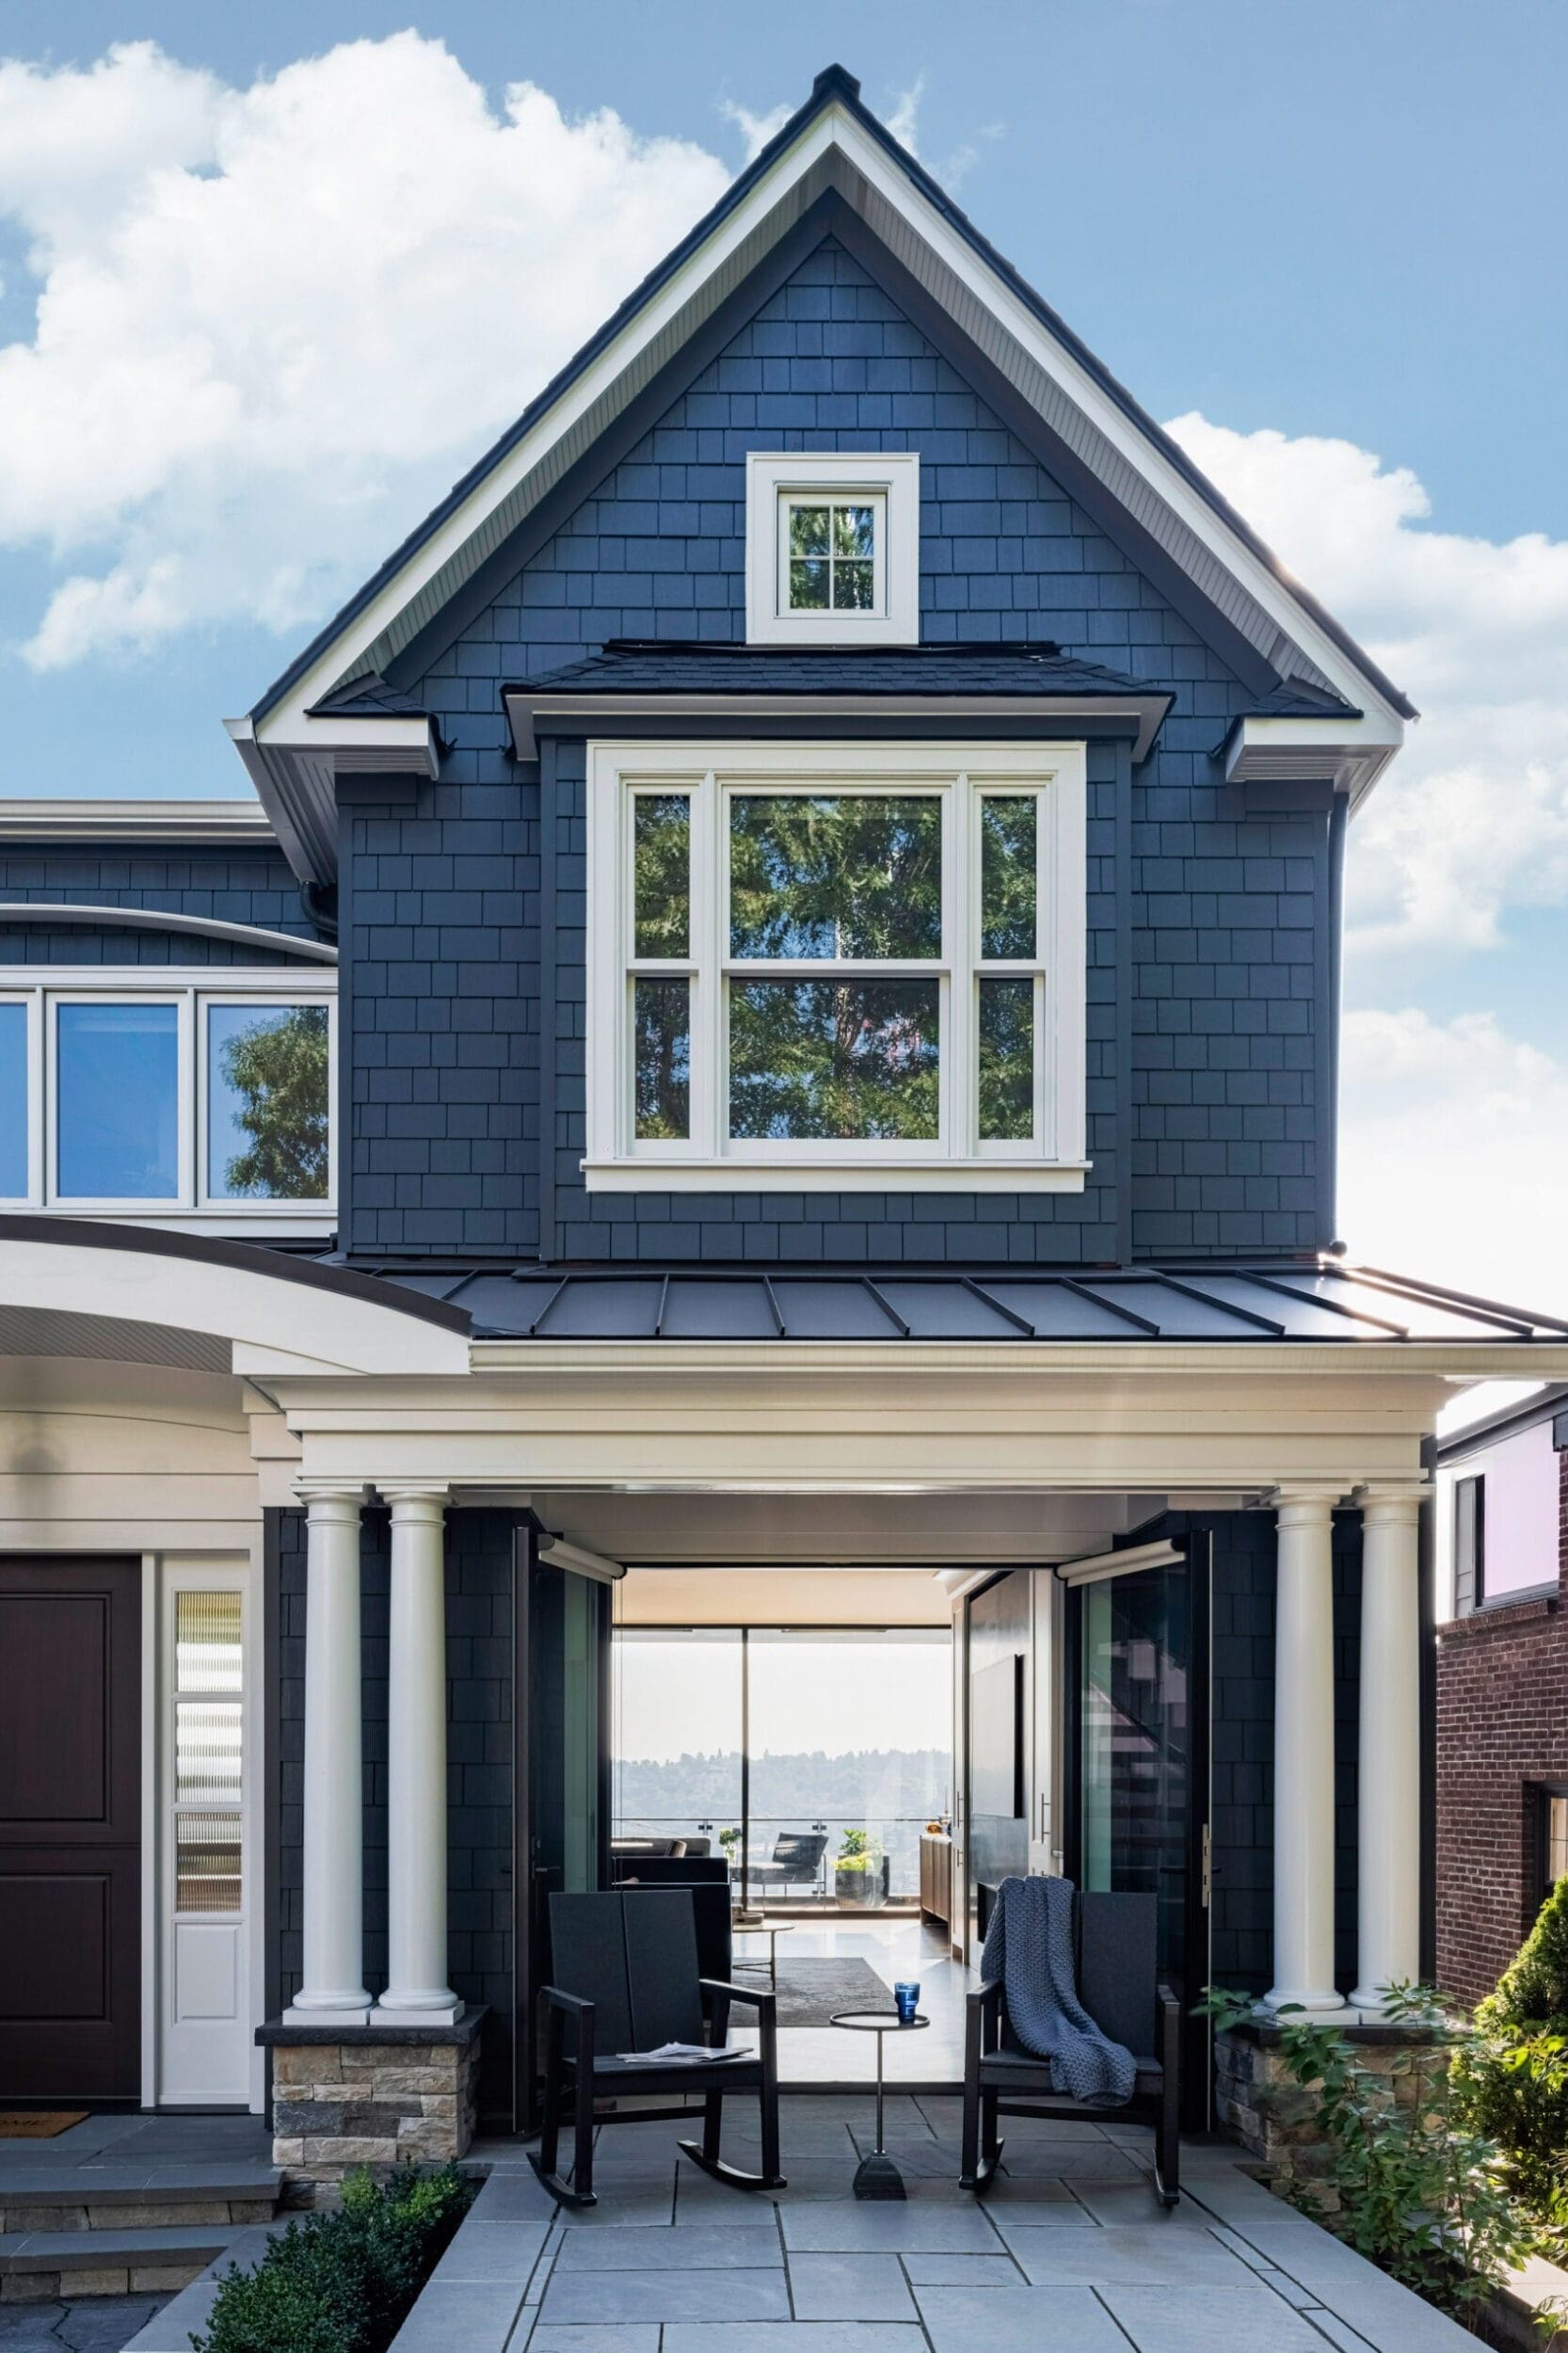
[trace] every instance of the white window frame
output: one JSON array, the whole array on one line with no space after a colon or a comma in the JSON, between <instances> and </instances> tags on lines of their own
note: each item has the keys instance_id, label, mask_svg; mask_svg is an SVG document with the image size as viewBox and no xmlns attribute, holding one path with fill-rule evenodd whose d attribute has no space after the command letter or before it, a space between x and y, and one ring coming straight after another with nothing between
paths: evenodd
<instances>
[{"instance_id":1,"label":"white window frame","mask_svg":"<svg viewBox=\"0 0 1568 2353\"><path fill-rule=\"evenodd\" d=\"M335 1225L338 1169L336 987L316 970L202 967L34 966L0 968L0 1002L24 1002L28 1010L27 1100L29 1184L25 1195L0 1198L0 1209L46 1209L52 1214L152 1224L178 1230L221 1226L232 1234L329 1235ZM328 1015L328 1193L321 1201L270 1201L217 1196L208 1191L206 1162L208 1080L205 1050L206 1008L214 1003L264 1006L279 1001L326 1005ZM64 1003L132 1001L173 1004L177 1015L177 1191L167 1197L62 1196L58 1184L57 1008Z\"/></svg>"},{"instance_id":2,"label":"white window frame","mask_svg":"<svg viewBox=\"0 0 1568 2353\"><path fill-rule=\"evenodd\" d=\"M1083 743L598 744L588 745L586 1131L583 1170L589 1191L662 1193L946 1190L955 1192L1082 1191L1086 1173L1086 753ZM940 796L943 807L943 954L932 961L729 959L726 806L729 792L831 791L838 794L913 791ZM830 977L873 969L889 977L932 973L941 982L940 1133L936 1142L731 1141L727 1132L726 982L735 977ZM1020 963L978 960L980 800L989 790L1015 796L1027 787L1039 793L1037 957ZM691 929L688 958L655 961L633 956L632 811L637 792L680 791L691 795ZM1035 978L1037 1050L1034 1138L1029 1143L981 1143L977 1135L978 981L1023 974ZM690 1137L677 1141L634 1138L632 989L636 975L691 980Z\"/></svg>"},{"instance_id":3,"label":"white window frame","mask_svg":"<svg viewBox=\"0 0 1568 2353\"><path fill-rule=\"evenodd\" d=\"M746 460L746 637L754 645L841 647L917 644L920 636L920 459L916 453L835 454L751 452ZM808 502L813 494L840 503L857 496L878 507L873 600L871 610L793 611L788 604L788 549L784 520L789 504Z\"/></svg>"}]
</instances>

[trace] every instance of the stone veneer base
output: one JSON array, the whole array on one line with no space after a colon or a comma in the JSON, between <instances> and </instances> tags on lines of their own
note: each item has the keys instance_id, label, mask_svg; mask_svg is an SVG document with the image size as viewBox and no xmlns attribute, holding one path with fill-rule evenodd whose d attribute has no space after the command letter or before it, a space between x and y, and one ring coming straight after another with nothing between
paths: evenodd
<instances>
[{"instance_id":1,"label":"stone veneer base","mask_svg":"<svg viewBox=\"0 0 1568 2353\"><path fill-rule=\"evenodd\" d=\"M389 2169L402 2163L439 2163L464 2155L474 2136L481 2007L470 2006L449 2025L303 2025L283 2019L258 2028L255 2041L272 2055L273 2163L284 2170L289 2186L331 2185L356 2168Z\"/></svg>"},{"instance_id":2,"label":"stone veneer base","mask_svg":"<svg viewBox=\"0 0 1568 2353\"><path fill-rule=\"evenodd\" d=\"M1323 2178L1333 2168L1333 2149L1320 2131L1316 2098L1297 2086L1283 2064L1279 2028L1260 2020L1215 2035L1216 2112L1220 2124L1265 2165L1276 2188L1311 2184L1314 2201L1326 2213L1337 2205L1337 2193ZM1389 2098L1400 2106L1414 2106L1425 2099L1430 2085L1447 2069L1448 2055L1417 2027L1347 2022L1337 2028L1353 2048L1357 2062L1371 2073L1388 2077ZM1416 2064L1396 2075L1395 2064L1415 2053ZM1334 2025L1332 2013L1311 2023Z\"/></svg>"}]
</instances>

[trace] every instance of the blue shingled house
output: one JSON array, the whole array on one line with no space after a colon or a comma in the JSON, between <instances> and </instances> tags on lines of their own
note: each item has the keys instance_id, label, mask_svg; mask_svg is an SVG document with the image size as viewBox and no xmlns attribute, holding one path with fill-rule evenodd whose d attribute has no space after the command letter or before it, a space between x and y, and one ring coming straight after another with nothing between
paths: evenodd
<instances>
[{"instance_id":1,"label":"blue shingled house","mask_svg":"<svg viewBox=\"0 0 1568 2353\"><path fill-rule=\"evenodd\" d=\"M251 796L215 803L5 803L0 822L0 2102L255 2106L312 2052L444 2051L456 2105L380 2105L354 2145L419 2153L530 2116L544 1892L600 1883L613 1865L613 1626L844 1625L952 1629L953 1782L925 1909L969 1959L1002 1876L1033 1869L1159 1895L1163 1967L1189 1993L1212 1977L1320 2009L1379 2013L1383 1987L1421 1968L1430 1886L1424 1448L1444 1398L1483 1377L1568 1377L1568 1326L1347 1262L1335 1219L1337 965L1347 829L1416 716L1402 696L831 69L729 191L231 730ZM280 2161L320 2172L344 2152L285 2118ZM1208 2114L1206 2051L1195 2027L1188 2106Z\"/></svg>"}]
</instances>

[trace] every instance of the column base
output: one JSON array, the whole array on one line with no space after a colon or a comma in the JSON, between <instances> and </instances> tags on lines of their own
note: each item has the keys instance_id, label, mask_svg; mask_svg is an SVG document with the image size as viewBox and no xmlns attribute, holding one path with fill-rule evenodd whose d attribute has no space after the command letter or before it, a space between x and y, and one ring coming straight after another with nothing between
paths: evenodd
<instances>
[{"instance_id":1,"label":"column base","mask_svg":"<svg viewBox=\"0 0 1568 2353\"><path fill-rule=\"evenodd\" d=\"M394 2027L401 2028L451 2026L461 2016L464 2005L454 1996L449 2003L439 2006L411 2006L394 1997L379 2000L369 2012L368 2023L372 2027Z\"/></svg>"},{"instance_id":2,"label":"column base","mask_svg":"<svg viewBox=\"0 0 1568 2353\"><path fill-rule=\"evenodd\" d=\"M285 2024L314 2027L364 2026L371 2016L370 1996L366 1993L363 2007L343 2007L320 2005L291 2005L281 2013Z\"/></svg>"},{"instance_id":3,"label":"column base","mask_svg":"<svg viewBox=\"0 0 1568 2353\"><path fill-rule=\"evenodd\" d=\"M1350 2006L1377 2021L1386 2014L1389 1981L1385 1980L1368 1988L1357 1987L1346 1997ZM1417 1974L1413 1971L1411 1977L1413 1981Z\"/></svg>"},{"instance_id":4,"label":"column base","mask_svg":"<svg viewBox=\"0 0 1568 2353\"><path fill-rule=\"evenodd\" d=\"M1265 2012L1275 2013L1286 2008L1316 2015L1343 2011L1347 2008L1346 1998L1336 1991L1296 1991L1272 1987L1260 2000L1259 2007Z\"/></svg>"}]
</instances>

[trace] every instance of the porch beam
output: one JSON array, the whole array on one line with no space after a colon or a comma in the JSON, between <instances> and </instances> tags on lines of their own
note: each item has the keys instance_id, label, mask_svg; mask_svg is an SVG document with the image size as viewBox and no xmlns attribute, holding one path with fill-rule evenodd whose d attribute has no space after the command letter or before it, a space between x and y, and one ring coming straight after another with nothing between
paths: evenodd
<instances>
[{"instance_id":1,"label":"porch beam","mask_svg":"<svg viewBox=\"0 0 1568 2353\"><path fill-rule=\"evenodd\" d=\"M391 1592L388 1714L389 1980L373 2014L375 2024L428 2025L455 2022L461 2006L447 1983L446 1658L444 1607L444 1518L447 1492L444 1487L382 1481L379 1490L391 1509Z\"/></svg>"},{"instance_id":2,"label":"porch beam","mask_svg":"<svg viewBox=\"0 0 1568 2353\"><path fill-rule=\"evenodd\" d=\"M1276 1492L1277 1533L1275 1664L1273 1982L1264 2003L1274 2010L1288 2005L1309 2012L1329 2012L1344 2007L1335 1984L1335 1810L1332 1492L1308 1489Z\"/></svg>"},{"instance_id":3,"label":"porch beam","mask_svg":"<svg viewBox=\"0 0 1568 2353\"><path fill-rule=\"evenodd\" d=\"M311 2025L365 2025L371 1997L362 1981L362 1821L360 1605L360 1515L364 1486L344 1482L300 1482L296 1490L307 1509L305 1704L303 1789L303 1981L284 2017Z\"/></svg>"},{"instance_id":4,"label":"porch beam","mask_svg":"<svg viewBox=\"0 0 1568 2353\"><path fill-rule=\"evenodd\" d=\"M1361 2010L1377 2011L1385 2008L1388 1986L1418 1978L1420 1953L1420 1769L1418 1490L1411 1486L1370 1487L1357 1492L1363 1515L1358 1778L1358 1916L1357 1985L1350 1999Z\"/></svg>"}]
</instances>

